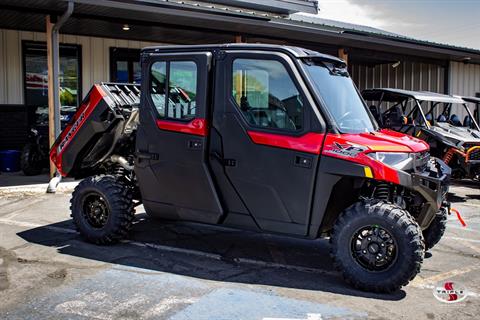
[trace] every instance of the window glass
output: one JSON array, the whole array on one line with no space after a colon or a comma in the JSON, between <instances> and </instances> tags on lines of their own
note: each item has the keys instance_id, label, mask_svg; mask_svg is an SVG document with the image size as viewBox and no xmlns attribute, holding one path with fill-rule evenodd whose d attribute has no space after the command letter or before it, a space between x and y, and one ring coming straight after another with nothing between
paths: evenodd
<instances>
[{"instance_id":1,"label":"window glass","mask_svg":"<svg viewBox=\"0 0 480 320\"><path fill-rule=\"evenodd\" d=\"M350 133L371 132L375 130L375 125L370 117L366 107L362 99L358 93L353 82L344 69L327 62L317 63L312 62L305 65L307 72L310 76L319 94L326 104L325 106L335 121L339 129L343 133Z\"/></svg>"},{"instance_id":2,"label":"window glass","mask_svg":"<svg viewBox=\"0 0 480 320\"><path fill-rule=\"evenodd\" d=\"M110 59L111 63L110 72L110 79L112 82L127 83L141 83L140 53L139 49L124 48L110 47Z\"/></svg>"},{"instance_id":3,"label":"window glass","mask_svg":"<svg viewBox=\"0 0 480 320\"><path fill-rule=\"evenodd\" d=\"M283 129L292 131L301 130L303 126L304 104L299 91L282 63L274 60L264 60L236 59L233 63L233 83L232 94L239 108L249 124L256 126L268 128Z\"/></svg>"},{"instance_id":4,"label":"window glass","mask_svg":"<svg viewBox=\"0 0 480 320\"><path fill-rule=\"evenodd\" d=\"M114 82L125 83L129 82L129 78L128 61L116 61L116 76Z\"/></svg>"},{"instance_id":5,"label":"window glass","mask_svg":"<svg viewBox=\"0 0 480 320\"><path fill-rule=\"evenodd\" d=\"M156 109L158 113L161 117L165 117L165 105L166 91L165 93L166 85L166 62L155 62L151 68L150 92L151 98Z\"/></svg>"},{"instance_id":6,"label":"window glass","mask_svg":"<svg viewBox=\"0 0 480 320\"><path fill-rule=\"evenodd\" d=\"M160 117L166 117L176 119L191 119L195 117L196 109L197 77L197 67L195 62L191 61L176 61L168 62L162 61L153 63L151 70L151 90L150 95ZM168 89L166 92L166 83L168 80ZM167 73L169 78L167 81Z\"/></svg>"},{"instance_id":7,"label":"window glass","mask_svg":"<svg viewBox=\"0 0 480 320\"><path fill-rule=\"evenodd\" d=\"M133 82L136 83L141 83L141 66L140 62L136 61L134 61L133 64Z\"/></svg>"},{"instance_id":8,"label":"window glass","mask_svg":"<svg viewBox=\"0 0 480 320\"><path fill-rule=\"evenodd\" d=\"M25 94L25 103L34 117L31 120L31 124L37 126L48 125L48 80L47 49L45 43L32 43L28 42L24 44L23 50L25 69L24 68ZM59 49L60 53L60 71L59 75L60 89L61 116L62 122L67 122L75 111L79 103L79 67L80 47L75 45L65 45L61 44Z\"/></svg>"},{"instance_id":9,"label":"window glass","mask_svg":"<svg viewBox=\"0 0 480 320\"><path fill-rule=\"evenodd\" d=\"M196 63L192 61L174 61L170 63L169 87L168 92L168 117L180 119L185 119L194 118L196 110L197 71Z\"/></svg>"}]
</instances>

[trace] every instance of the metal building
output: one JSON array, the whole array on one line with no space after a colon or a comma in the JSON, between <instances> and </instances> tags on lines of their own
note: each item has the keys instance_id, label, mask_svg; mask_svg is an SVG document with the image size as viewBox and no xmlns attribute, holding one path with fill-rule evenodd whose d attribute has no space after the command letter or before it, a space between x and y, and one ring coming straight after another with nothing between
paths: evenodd
<instances>
[{"instance_id":1,"label":"metal building","mask_svg":"<svg viewBox=\"0 0 480 320\"><path fill-rule=\"evenodd\" d=\"M0 149L12 148L19 149L25 141L27 128L35 124L34 110L49 103L47 58L46 32L67 10L67 2L73 3L71 14L60 29L59 44L59 77L60 103L76 106L87 93L92 84L103 81L138 81L138 60L140 48L156 44L185 44L243 42L258 42L296 45L339 56L348 61L350 73L360 89L375 87L392 87L476 96L480 91L480 51L418 40L372 28L305 16L302 12L317 13L316 0L217 0L213 1L117 0L2 0L0 4Z\"/></svg>"}]
</instances>

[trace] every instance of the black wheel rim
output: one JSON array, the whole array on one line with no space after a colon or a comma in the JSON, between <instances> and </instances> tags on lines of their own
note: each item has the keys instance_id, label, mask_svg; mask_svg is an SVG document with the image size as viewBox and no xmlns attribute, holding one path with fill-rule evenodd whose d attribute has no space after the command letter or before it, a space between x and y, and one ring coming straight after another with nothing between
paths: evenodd
<instances>
[{"instance_id":1,"label":"black wheel rim","mask_svg":"<svg viewBox=\"0 0 480 320\"><path fill-rule=\"evenodd\" d=\"M88 224L94 228L99 229L104 227L107 223L110 211L107 204L105 200L100 194L96 193L89 193L84 197L83 204L83 213L84 217Z\"/></svg>"},{"instance_id":2,"label":"black wheel rim","mask_svg":"<svg viewBox=\"0 0 480 320\"><path fill-rule=\"evenodd\" d=\"M356 262L364 268L370 271L384 271L391 267L395 261L397 256L397 246L394 238L388 231L377 225L361 227L352 237L351 244L352 255Z\"/></svg>"}]
</instances>

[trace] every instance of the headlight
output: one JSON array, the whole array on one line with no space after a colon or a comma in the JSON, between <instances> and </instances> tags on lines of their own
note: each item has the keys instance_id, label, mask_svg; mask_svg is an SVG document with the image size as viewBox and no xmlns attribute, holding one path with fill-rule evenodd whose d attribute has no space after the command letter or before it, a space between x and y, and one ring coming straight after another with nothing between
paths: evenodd
<instances>
[{"instance_id":1,"label":"headlight","mask_svg":"<svg viewBox=\"0 0 480 320\"><path fill-rule=\"evenodd\" d=\"M406 170L413 169L413 159L414 153L408 153L386 152L374 152L367 155L372 158L385 164L400 170Z\"/></svg>"}]
</instances>

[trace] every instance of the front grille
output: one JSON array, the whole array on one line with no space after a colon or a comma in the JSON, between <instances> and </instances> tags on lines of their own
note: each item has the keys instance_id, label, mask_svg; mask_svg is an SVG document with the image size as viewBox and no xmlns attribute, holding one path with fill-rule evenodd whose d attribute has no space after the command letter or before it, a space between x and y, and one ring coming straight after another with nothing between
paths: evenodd
<instances>
[{"instance_id":1,"label":"front grille","mask_svg":"<svg viewBox=\"0 0 480 320\"><path fill-rule=\"evenodd\" d=\"M423 172L427 170L428 163L430 159L430 155L428 151L423 151L425 152L420 152L415 154L414 164L415 166L415 170L418 172Z\"/></svg>"}]
</instances>

